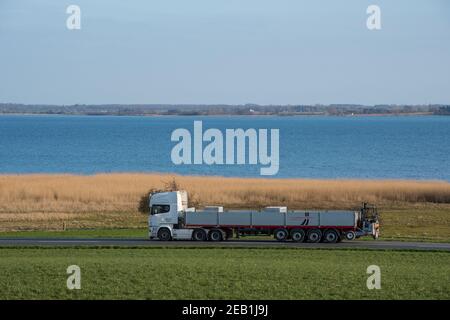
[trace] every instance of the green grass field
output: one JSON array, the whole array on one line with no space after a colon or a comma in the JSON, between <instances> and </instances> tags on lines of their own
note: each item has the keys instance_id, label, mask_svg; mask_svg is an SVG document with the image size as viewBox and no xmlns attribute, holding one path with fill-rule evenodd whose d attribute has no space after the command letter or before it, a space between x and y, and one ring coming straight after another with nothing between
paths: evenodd
<instances>
[{"instance_id":1,"label":"green grass field","mask_svg":"<svg viewBox=\"0 0 450 320\"><path fill-rule=\"evenodd\" d=\"M0 299L450 299L450 253L443 252L336 250L288 249L236 249L140 248L0 248ZM66 268L73 263L81 267L81 290L70 291L66 287ZM368 290L366 286L367 275L366 270L372 263L381 267L381 290Z\"/></svg>"},{"instance_id":2,"label":"green grass field","mask_svg":"<svg viewBox=\"0 0 450 320\"><path fill-rule=\"evenodd\" d=\"M0 239L3 238L71 238L75 239L80 238L128 238L148 238L148 228L126 228L104 229L71 229L63 231L51 231L47 230L39 231L40 230L31 231L0 232Z\"/></svg>"}]
</instances>

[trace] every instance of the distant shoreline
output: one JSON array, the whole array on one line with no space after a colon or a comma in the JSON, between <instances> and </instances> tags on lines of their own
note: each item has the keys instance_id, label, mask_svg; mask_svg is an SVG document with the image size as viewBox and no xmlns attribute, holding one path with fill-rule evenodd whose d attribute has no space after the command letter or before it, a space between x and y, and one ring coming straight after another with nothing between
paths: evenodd
<instances>
[{"instance_id":1,"label":"distant shoreline","mask_svg":"<svg viewBox=\"0 0 450 320\"><path fill-rule=\"evenodd\" d=\"M273 116L284 117L312 117L316 116L333 117L377 117L420 116L439 116L442 114L437 114L430 112L418 112L414 113L380 113L378 114L374 113L344 114L308 113L300 114L302 113L294 114L230 114L200 114L196 115L192 114L113 114L115 113L107 114L96 114L82 113L78 114L70 113L0 113L0 116L82 116L99 117L110 116L121 117L125 116L130 117L166 117L170 116L189 117L203 116L208 117L219 117L223 116L242 117L269 117Z\"/></svg>"},{"instance_id":2,"label":"distant shoreline","mask_svg":"<svg viewBox=\"0 0 450 320\"><path fill-rule=\"evenodd\" d=\"M419 105L388 105L384 104L371 106L355 104L303 105L264 105L250 104L238 105L216 104L205 105L187 104L126 104L82 105L78 104L72 105L32 105L9 103L0 103L0 115L42 115L109 116L402 116L450 115L450 105L441 104Z\"/></svg>"}]
</instances>

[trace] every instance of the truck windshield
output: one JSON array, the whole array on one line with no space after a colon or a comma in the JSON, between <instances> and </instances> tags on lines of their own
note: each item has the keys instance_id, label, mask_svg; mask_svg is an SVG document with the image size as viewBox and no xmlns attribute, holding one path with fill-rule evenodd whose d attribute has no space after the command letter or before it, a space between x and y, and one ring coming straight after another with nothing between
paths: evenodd
<instances>
[{"instance_id":1,"label":"truck windshield","mask_svg":"<svg viewBox=\"0 0 450 320\"><path fill-rule=\"evenodd\" d=\"M170 205L152 205L151 210L151 214L153 215L155 214L166 213L170 211Z\"/></svg>"}]
</instances>

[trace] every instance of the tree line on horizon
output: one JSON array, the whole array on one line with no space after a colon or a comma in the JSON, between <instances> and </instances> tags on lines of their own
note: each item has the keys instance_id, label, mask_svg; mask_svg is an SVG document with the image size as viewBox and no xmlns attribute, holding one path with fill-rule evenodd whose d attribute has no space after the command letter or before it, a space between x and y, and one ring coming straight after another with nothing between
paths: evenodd
<instances>
[{"instance_id":1,"label":"tree line on horizon","mask_svg":"<svg viewBox=\"0 0 450 320\"><path fill-rule=\"evenodd\" d=\"M384 114L413 114L418 113L423 114L446 115L450 115L450 105L375 105L371 106L354 104L306 105L261 105L255 104L233 105L222 104L208 105L180 104L115 104L93 105L82 104L66 105L48 105L44 104L34 105L10 103L0 103L0 113L5 114L49 114L72 115L281 115L352 115L367 114L371 115Z\"/></svg>"}]
</instances>

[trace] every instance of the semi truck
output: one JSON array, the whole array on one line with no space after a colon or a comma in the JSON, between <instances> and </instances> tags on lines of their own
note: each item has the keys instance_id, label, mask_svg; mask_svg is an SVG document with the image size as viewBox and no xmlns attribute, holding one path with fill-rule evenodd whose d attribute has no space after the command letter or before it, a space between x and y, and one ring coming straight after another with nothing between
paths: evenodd
<instances>
[{"instance_id":1,"label":"semi truck","mask_svg":"<svg viewBox=\"0 0 450 320\"><path fill-rule=\"evenodd\" d=\"M364 202L359 211L349 211L335 210L331 211L319 210L289 210L284 206L275 206L267 207L261 210L232 210L224 211L222 206L208 206L201 210L188 207L188 193L184 191L171 191L169 192L157 192L150 195L149 204L150 208L149 223L149 238L164 241L176 240L217 241L228 240L234 236L239 237L247 235L269 235L280 241L308 242L313 243L320 242L335 243L345 239L350 240L364 236L371 236L376 240L379 236L379 221L377 208Z\"/></svg>"}]
</instances>

